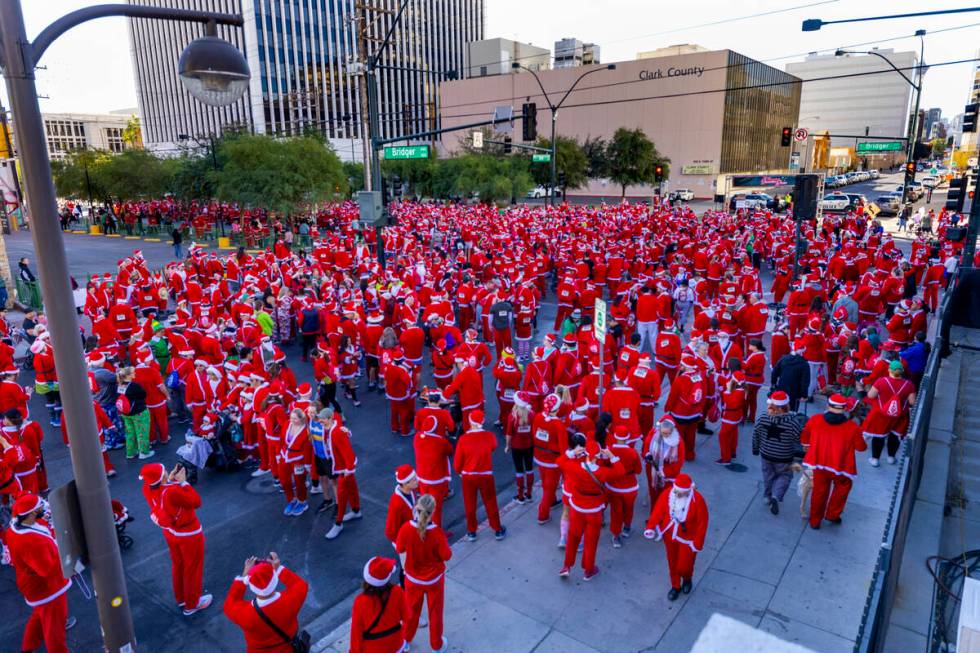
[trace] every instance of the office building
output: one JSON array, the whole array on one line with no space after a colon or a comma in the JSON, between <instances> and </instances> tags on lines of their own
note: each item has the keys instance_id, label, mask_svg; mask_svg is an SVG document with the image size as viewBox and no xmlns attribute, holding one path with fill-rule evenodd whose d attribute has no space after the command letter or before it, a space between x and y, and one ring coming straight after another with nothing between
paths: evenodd
<instances>
[{"instance_id":1,"label":"office building","mask_svg":"<svg viewBox=\"0 0 980 653\"><path fill-rule=\"evenodd\" d=\"M829 133L832 138L832 146L853 148L861 136L903 138L907 136L912 107L913 89L905 79L878 56L859 54L838 56L812 54L803 61L786 64L786 72L804 80L800 103L800 126L807 128L812 133ZM896 52L890 49L875 50L914 80L917 57L914 52ZM893 155L871 155L876 158L869 165L892 163L891 158L901 159L900 152Z\"/></svg>"},{"instance_id":2,"label":"office building","mask_svg":"<svg viewBox=\"0 0 980 653\"><path fill-rule=\"evenodd\" d=\"M923 135L926 140L936 137L932 135L937 131L937 124L940 122L942 114L941 108L931 108L925 111L923 126Z\"/></svg>"},{"instance_id":3,"label":"office building","mask_svg":"<svg viewBox=\"0 0 980 653\"><path fill-rule=\"evenodd\" d=\"M64 158L73 150L84 149L102 150L117 153L129 148L141 146L138 133L132 142L128 142L123 138L128 122L135 116L136 109L106 114L46 113L42 116L49 158L53 160Z\"/></svg>"},{"instance_id":4,"label":"office building","mask_svg":"<svg viewBox=\"0 0 980 653\"><path fill-rule=\"evenodd\" d=\"M500 38L494 38L468 43L467 77L484 77L490 75L510 74L519 71L511 66L515 62L533 71L547 70L550 65L551 52L547 49L516 41Z\"/></svg>"},{"instance_id":5,"label":"office building","mask_svg":"<svg viewBox=\"0 0 980 653\"><path fill-rule=\"evenodd\" d=\"M583 142L588 139L610 139L619 127L641 128L670 162L669 189L690 188L698 198L712 198L719 173L788 171L792 148L780 146L782 127L797 124L800 93L800 79L727 49L615 63L615 70L601 70L583 79L565 101L557 121L557 134ZM528 73L444 82L440 88L444 105L441 118L444 127L472 122L474 115L489 115L499 109L519 108L526 98L536 104L539 135L549 136L551 114L535 79ZM544 88L555 103L586 69L557 69L537 73ZM569 190L569 194L619 197L622 191L614 182L594 179L584 188ZM449 154L461 149L459 134L446 134L440 145ZM627 187L626 196L639 197L652 195L651 187ZM522 125L516 120L511 136L517 143L522 135Z\"/></svg>"},{"instance_id":6,"label":"office building","mask_svg":"<svg viewBox=\"0 0 980 653\"><path fill-rule=\"evenodd\" d=\"M362 3L351 0L129 0L145 4L243 14L243 27L218 26L218 34L244 51L253 79L242 99L227 107L213 108L197 102L183 88L177 74L177 61L186 44L203 34L203 25L130 19L131 44L145 141L155 151L181 151L182 144L236 127L275 135L297 135L314 128L334 143L339 152L359 142L366 128L360 105L360 76L357 72L359 27L365 23L368 54L379 45L395 16L390 3L374 0ZM467 44L484 38L484 0L443 0L438 3L409 3L379 63L378 82L380 137L385 138L435 128L438 122L438 82L464 73Z\"/></svg>"},{"instance_id":7,"label":"office building","mask_svg":"<svg viewBox=\"0 0 980 653\"><path fill-rule=\"evenodd\" d=\"M597 64L601 63L600 58L600 48L597 44L583 42L575 38L564 38L554 43L554 68L565 68Z\"/></svg>"}]
</instances>

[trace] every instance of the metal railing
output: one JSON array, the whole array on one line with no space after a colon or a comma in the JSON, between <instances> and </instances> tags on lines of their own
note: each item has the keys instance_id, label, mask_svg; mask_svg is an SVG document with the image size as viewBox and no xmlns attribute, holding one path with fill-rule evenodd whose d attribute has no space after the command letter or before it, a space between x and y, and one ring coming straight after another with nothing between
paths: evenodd
<instances>
[{"instance_id":1,"label":"metal railing","mask_svg":"<svg viewBox=\"0 0 980 653\"><path fill-rule=\"evenodd\" d=\"M18 277L16 280L17 301L23 305L40 311L43 307L40 288L38 281L28 282Z\"/></svg>"},{"instance_id":2,"label":"metal railing","mask_svg":"<svg viewBox=\"0 0 980 653\"><path fill-rule=\"evenodd\" d=\"M947 345L948 329L943 328L950 317L950 308L954 292L951 286L946 292L937 314L934 340L917 394L917 401L912 410L909 430L900 454L898 474L892 493L880 547L854 648L855 653L879 653L884 650L885 636L896 594L904 550L913 510L923 471L937 380L944 351Z\"/></svg>"}]
</instances>

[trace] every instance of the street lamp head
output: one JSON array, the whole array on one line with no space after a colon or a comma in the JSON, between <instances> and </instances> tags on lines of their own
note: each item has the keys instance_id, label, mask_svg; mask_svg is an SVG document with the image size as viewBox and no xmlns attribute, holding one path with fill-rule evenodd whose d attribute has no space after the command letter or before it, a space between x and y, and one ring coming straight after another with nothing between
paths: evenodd
<instances>
[{"instance_id":1,"label":"street lamp head","mask_svg":"<svg viewBox=\"0 0 980 653\"><path fill-rule=\"evenodd\" d=\"M914 34L914 36L921 37L926 35L926 30L924 29L918 29Z\"/></svg>"},{"instance_id":2,"label":"street lamp head","mask_svg":"<svg viewBox=\"0 0 980 653\"><path fill-rule=\"evenodd\" d=\"M606 67L607 70L616 70L616 64L612 63L614 64L608 64Z\"/></svg>"},{"instance_id":3,"label":"street lamp head","mask_svg":"<svg viewBox=\"0 0 980 653\"><path fill-rule=\"evenodd\" d=\"M808 32L813 31L817 31L821 29L823 22L821 19L808 19L803 21L802 26L802 31Z\"/></svg>"},{"instance_id":4,"label":"street lamp head","mask_svg":"<svg viewBox=\"0 0 980 653\"><path fill-rule=\"evenodd\" d=\"M843 49L839 49L835 51L835 57L839 57L843 56L848 53Z\"/></svg>"},{"instance_id":5,"label":"street lamp head","mask_svg":"<svg viewBox=\"0 0 980 653\"><path fill-rule=\"evenodd\" d=\"M178 71L181 81L188 92L204 104L217 107L229 105L239 99L247 88L250 80L250 71L246 60L239 50L230 43L215 36L204 36L193 41L185 48L180 57L178 65Z\"/></svg>"},{"instance_id":6,"label":"street lamp head","mask_svg":"<svg viewBox=\"0 0 980 653\"><path fill-rule=\"evenodd\" d=\"M517 62L516 61L511 63L511 68L514 69L518 69L522 66Z\"/></svg>"}]
</instances>

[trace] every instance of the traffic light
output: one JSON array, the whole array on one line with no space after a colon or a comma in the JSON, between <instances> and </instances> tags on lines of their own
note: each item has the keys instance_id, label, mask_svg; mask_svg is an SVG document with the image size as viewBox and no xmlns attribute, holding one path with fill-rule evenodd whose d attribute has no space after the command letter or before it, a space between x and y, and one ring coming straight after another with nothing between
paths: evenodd
<instances>
[{"instance_id":1,"label":"traffic light","mask_svg":"<svg viewBox=\"0 0 980 653\"><path fill-rule=\"evenodd\" d=\"M945 208L950 211L958 212L959 213L963 211L967 188L968 178L964 176L950 180Z\"/></svg>"},{"instance_id":2,"label":"traffic light","mask_svg":"<svg viewBox=\"0 0 980 653\"><path fill-rule=\"evenodd\" d=\"M522 109L523 116L522 125L522 137L524 142L532 142L536 140L537 136L536 113L536 103L524 103Z\"/></svg>"},{"instance_id":3,"label":"traffic light","mask_svg":"<svg viewBox=\"0 0 980 653\"><path fill-rule=\"evenodd\" d=\"M503 154L512 154L512 139L509 135L504 137Z\"/></svg>"},{"instance_id":4,"label":"traffic light","mask_svg":"<svg viewBox=\"0 0 980 653\"><path fill-rule=\"evenodd\" d=\"M916 169L916 164L911 161L905 164L905 184L909 183L915 179Z\"/></svg>"},{"instance_id":5,"label":"traffic light","mask_svg":"<svg viewBox=\"0 0 980 653\"><path fill-rule=\"evenodd\" d=\"M792 127L783 127L781 134L781 147L787 147L791 145L792 133Z\"/></svg>"},{"instance_id":6,"label":"traffic light","mask_svg":"<svg viewBox=\"0 0 980 653\"><path fill-rule=\"evenodd\" d=\"M980 103L973 103L966 105L964 111L964 115L962 129L963 133L975 132L977 130L978 114L980 111Z\"/></svg>"},{"instance_id":7,"label":"traffic light","mask_svg":"<svg viewBox=\"0 0 980 653\"><path fill-rule=\"evenodd\" d=\"M664 180L664 170L663 165L657 164L655 167L655 180L658 184Z\"/></svg>"}]
</instances>

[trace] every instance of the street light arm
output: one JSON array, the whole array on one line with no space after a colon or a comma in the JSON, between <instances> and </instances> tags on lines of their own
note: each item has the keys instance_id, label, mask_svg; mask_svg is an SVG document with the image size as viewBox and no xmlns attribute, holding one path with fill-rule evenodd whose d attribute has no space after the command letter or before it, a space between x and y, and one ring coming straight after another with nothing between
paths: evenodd
<instances>
[{"instance_id":1,"label":"street light arm","mask_svg":"<svg viewBox=\"0 0 980 653\"><path fill-rule=\"evenodd\" d=\"M600 67L585 72L577 78L573 84L568 89L565 93L562 98L554 108L556 110L560 108L580 81L588 75L607 69L606 67Z\"/></svg>"},{"instance_id":2,"label":"street light arm","mask_svg":"<svg viewBox=\"0 0 980 653\"><path fill-rule=\"evenodd\" d=\"M549 96L545 90L539 77L536 72L521 64L513 62L511 67L522 69L531 74L537 83L545 100L548 104L549 110L553 112L557 110L556 106L552 104Z\"/></svg>"},{"instance_id":3,"label":"street light arm","mask_svg":"<svg viewBox=\"0 0 980 653\"><path fill-rule=\"evenodd\" d=\"M913 82L911 78L906 75L902 70L897 67L885 56L875 51L870 51L856 52L844 50L839 50L836 52L843 54L867 54L876 56L885 61L893 70L901 75L915 90L919 91L919 86ZM920 67L921 65L921 59L920 61Z\"/></svg>"},{"instance_id":4,"label":"street light arm","mask_svg":"<svg viewBox=\"0 0 980 653\"><path fill-rule=\"evenodd\" d=\"M403 0L396 15L388 29L381 44L373 55L369 59L369 67L376 67L381 55L388 45L395 29L398 25L403 14L408 5L411 0Z\"/></svg>"},{"instance_id":5,"label":"street light arm","mask_svg":"<svg viewBox=\"0 0 980 653\"><path fill-rule=\"evenodd\" d=\"M25 68L34 69L46 50L57 38L70 29L84 22L105 17L121 16L133 18L161 19L166 20L179 20L187 22L218 23L227 25L242 26L244 22L241 15L162 7L154 7L124 4L107 4L82 8L59 18L45 28L25 50L25 57L29 51L31 60Z\"/></svg>"}]
</instances>

